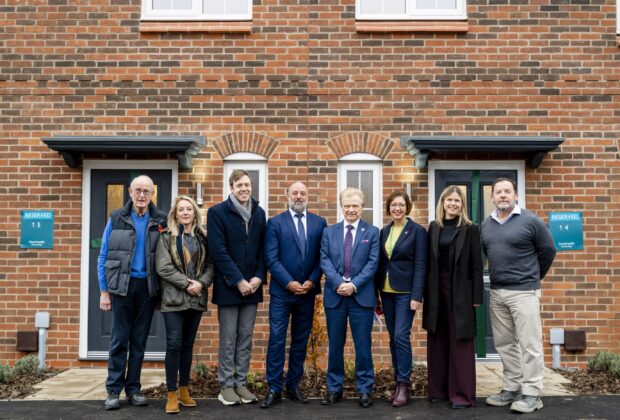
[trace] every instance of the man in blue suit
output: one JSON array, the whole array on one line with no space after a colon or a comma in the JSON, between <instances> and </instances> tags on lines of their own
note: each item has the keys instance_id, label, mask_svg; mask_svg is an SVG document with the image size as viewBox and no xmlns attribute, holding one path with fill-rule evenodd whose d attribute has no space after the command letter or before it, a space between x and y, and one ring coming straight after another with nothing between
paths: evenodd
<instances>
[{"instance_id":1,"label":"man in blue suit","mask_svg":"<svg viewBox=\"0 0 620 420\"><path fill-rule=\"evenodd\" d=\"M372 389L374 382L374 373L371 349L371 333L376 300L373 281L379 258L379 229L361 220L364 203L364 194L360 189L347 188L340 193L340 199L344 220L324 230L321 245L321 267L325 275L324 305L326 314L329 345L327 379L327 392L321 404L330 406L341 400L343 396L344 366L344 349L348 318L355 347L355 361L356 381L360 405L365 408L372 406Z\"/></svg>"},{"instance_id":2,"label":"man in blue suit","mask_svg":"<svg viewBox=\"0 0 620 420\"><path fill-rule=\"evenodd\" d=\"M326 224L325 219L307 211L308 189L303 182L295 182L289 188L288 194L289 208L284 212L270 219L267 224L264 254L266 264L271 274L269 318L270 332L266 364L266 375L269 391L259 407L268 409L281 401L285 355L286 338L289 320L291 318L291 338L288 369L286 377L286 395L289 400L302 403L309 402L298 386L303 374L303 367L306 355L306 348L313 321L315 296L320 292L320 282L322 274L319 262L320 254L321 236Z\"/></svg>"}]
</instances>

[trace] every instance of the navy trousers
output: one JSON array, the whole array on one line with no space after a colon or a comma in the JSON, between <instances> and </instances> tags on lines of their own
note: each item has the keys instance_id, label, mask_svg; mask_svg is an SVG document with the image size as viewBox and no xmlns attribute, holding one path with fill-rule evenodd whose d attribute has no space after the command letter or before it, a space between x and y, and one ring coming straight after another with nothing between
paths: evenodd
<instances>
[{"instance_id":1,"label":"navy trousers","mask_svg":"<svg viewBox=\"0 0 620 420\"><path fill-rule=\"evenodd\" d=\"M410 338L410 333L415 312L410 309L410 305L411 297L410 293L391 293L381 292L381 297L385 320L389 335L391 356L395 374L395 379L397 383L410 383L413 360L412 350Z\"/></svg>"},{"instance_id":2,"label":"navy trousers","mask_svg":"<svg viewBox=\"0 0 620 420\"><path fill-rule=\"evenodd\" d=\"M374 383L374 370L371 349L371 334L374 315L374 308L369 308L359 305L353 296L342 298L340 303L335 308L325 308L326 315L329 346L328 355L327 390L331 392L343 392L344 372L344 351L347 329L347 321L348 319L354 343L355 353L356 386L358 393L371 393Z\"/></svg>"},{"instance_id":3,"label":"navy trousers","mask_svg":"<svg viewBox=\"0 0 620 420\"><path fill-rule=\"evenodd\" d=\"M140 377L146 345L156 303L156 298L149 297L147 279L130 278L127 296L111 295L112 311L112 330L109 350L108 371L108 377L106 383L106 388L109 393L119 394L124 389L127 396L141 391Z\"/></svg>"},{"instance_id":4,"label":"navy trousers","mask_svg":"<svg viewBox=\"0 0 620 420\"><path fill-rule=\"evenodd\" d=\"M269 309L269 340L266 363L266 378L270 389L277 393L281 392L283 388L283 375L285 360L286 337L290 318L291 328L291 339L289 353L288 371L286 375L286 387L291 390L297 387L303 375L307 344L311 330L313 320L315 296L311 295L298 296L292 295L281 296L277 295L271 295Z\"/></svg>"},{"instance_id":5,"label":"navy trousers","mask_svg":"<svg viewBox=\"0 0 620 420\"><path fill-rule=\"evenodd\" d=\"M203 312L192 309L168 312L162 312L166 329L166 350L165 361L166 383L168 391L177 391L177 379L179 386L188 386L189 384L194 342Z\"/></svg>"}]
</instances>

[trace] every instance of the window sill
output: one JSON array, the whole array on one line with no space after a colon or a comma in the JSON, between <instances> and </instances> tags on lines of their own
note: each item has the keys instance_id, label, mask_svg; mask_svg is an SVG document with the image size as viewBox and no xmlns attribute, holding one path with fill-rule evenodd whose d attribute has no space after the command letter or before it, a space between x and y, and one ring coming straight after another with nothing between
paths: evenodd
<instances>
[{"instance_id":1,"label":"window sill","mask_svg":"<svg viewBox=\"0 0 620 420\"><path fill-rule=\"evenodd\" d=\"M402 32L468 32L468 21L356 21L355 26L356 31L362 33L379 33Z\"/></svg>"},{"instance_id":2,"label":"window sill","mask_svg":"<svg viewBox=\"0 0 620 420\"><path fill-rule=\"evenodd\" d=\"M141 21L138 29L142 33L182 32L224 33L251 33L252 29L252 21L235 21L207 22L203 21L199 22L179 21Z\"/></svg>"}]
</instances>

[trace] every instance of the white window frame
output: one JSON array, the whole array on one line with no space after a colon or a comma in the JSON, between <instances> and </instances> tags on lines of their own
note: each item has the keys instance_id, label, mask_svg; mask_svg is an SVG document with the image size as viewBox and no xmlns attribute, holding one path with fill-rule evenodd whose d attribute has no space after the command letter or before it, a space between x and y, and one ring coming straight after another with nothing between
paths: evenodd
<instances>
[{"instance_id":1,"label":"white window frame","mask_svg":"<svg viewBox=\"0 0 620 420\"><path fill-rule=\"evenodd\" d=\"M146 21L150 20L159 21L248 21L252 20L252 0L247 0L247 14L206 14L202 12L202 5L203 0L192 0L192 8L185 10L177 10L173 11L152 9L153 0L142 0L141 16L141 20Z\"/></svg>"},{"instance_id":2,"label":"white window frame","mask_svg":"<svg viewBox=\"0 0 620 420\"><path fill-rule=\"evenodd\" d=\"M381 228L383 225L383 205L382 176L382 162L380 158L374 155L363 153L352 153L344 156L340 158L338 163L337 192L336 202L338 203L338 211L337 218L339 221L343 220L342 209L339 200L339 194L347 185L347 172L352 171L372 171L373 175L373 203L365 203L365 207L373 207L373 225Z\"/></svg>"},{"instance_id":3,"label":"white window frame","mask_svg":"<svg viewBox=\"0 0 620 420\"><path fill-rule=\"evenodd\" d=\"M435 171L440 170L513 170L517 171L517 185L518 203L520 207L526 208L525 181L525 165L524 161L459 161L437 160L430 160L428 163L428 206L429 222L435 220L435 211L436 207L435 196Z\"/></svg>"},{"instance_id":4,"label":"white window frame","mask_svg":"<svg viewBox=\"0 0 620 420\"><path fill-rule=\"evenodd\" d=\"M620 34L620 0L616 0L616 33L619 34Z\"/></svg>"},{"instance_id":5,"label":"white window frame","mask_svg":"<svg viewBox=\"0 0 620 420\"><path fill-rule=\"evenodd\" d=\"M467 20L467 0L456 0L456 9L415 9L416 0L406 0L406 14L390 14L386 13L372 14L361 14L361 3L363 0L356 0L356 20ZM378 1L376 0L364 0L366 1Z\"/></svg>"},{"instance_id":6,"label":"white window frame","mask_svg":"<svg viewBox=\"0 0 620 420\"><path fill-rule=\"evenodd\" d=\"M83 160L82 194L82 218L81 247L80 292L80 309L78 353L80 359L98 359L107 358L108 352L94 352L88 350L88 320L90 255L90 215L91 191L91 178L92 170L100 169L109 170L118 169L131 170L163 169L172 171L171 190L172 199L178 196L178 160ZM153 352L146 352L144 357L148 360L163 360L165 353Z\"/></svg>"},{"instance_id":7,"label":"white window frame","mask_svg":"<svg viewBox=\"0 0 620 420\"><path fill-rule=\"evenodd\" d=\"M267 159L260 155L247 152L241 152L229 155L224 160L223 198L226 200L231 192L229 185L229 177L234 170L239 169L250 171L257 170L259 175L259 203L268 215L268 188L269 184L268 179L268 168Z\"/></svg>"}]
</instances>

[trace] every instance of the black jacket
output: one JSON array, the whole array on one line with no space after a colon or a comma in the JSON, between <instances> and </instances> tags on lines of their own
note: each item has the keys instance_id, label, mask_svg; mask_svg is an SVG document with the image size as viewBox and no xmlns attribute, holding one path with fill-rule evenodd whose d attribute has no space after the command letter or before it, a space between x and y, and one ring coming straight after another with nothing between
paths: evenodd
<instances>
[{"instance_id":1,"label":"black jacket","mask_svg":"<svg viewBox=\"0 0 620 420\"><path fill-rule=\"evenodd\" d=\"M483 288L480 234L478 225L463 225L457 228L450 246L450 263L452 278L452 307L456 329L456 339L473 339L476 334L476 321L474 304L483 304ZM439 307L439 239L441 228L434 220L429 226L428 236L429 242L429 271L424 295L423 318L423 329L432 332L436 332Z\"/></svg>"}]
</instances>

